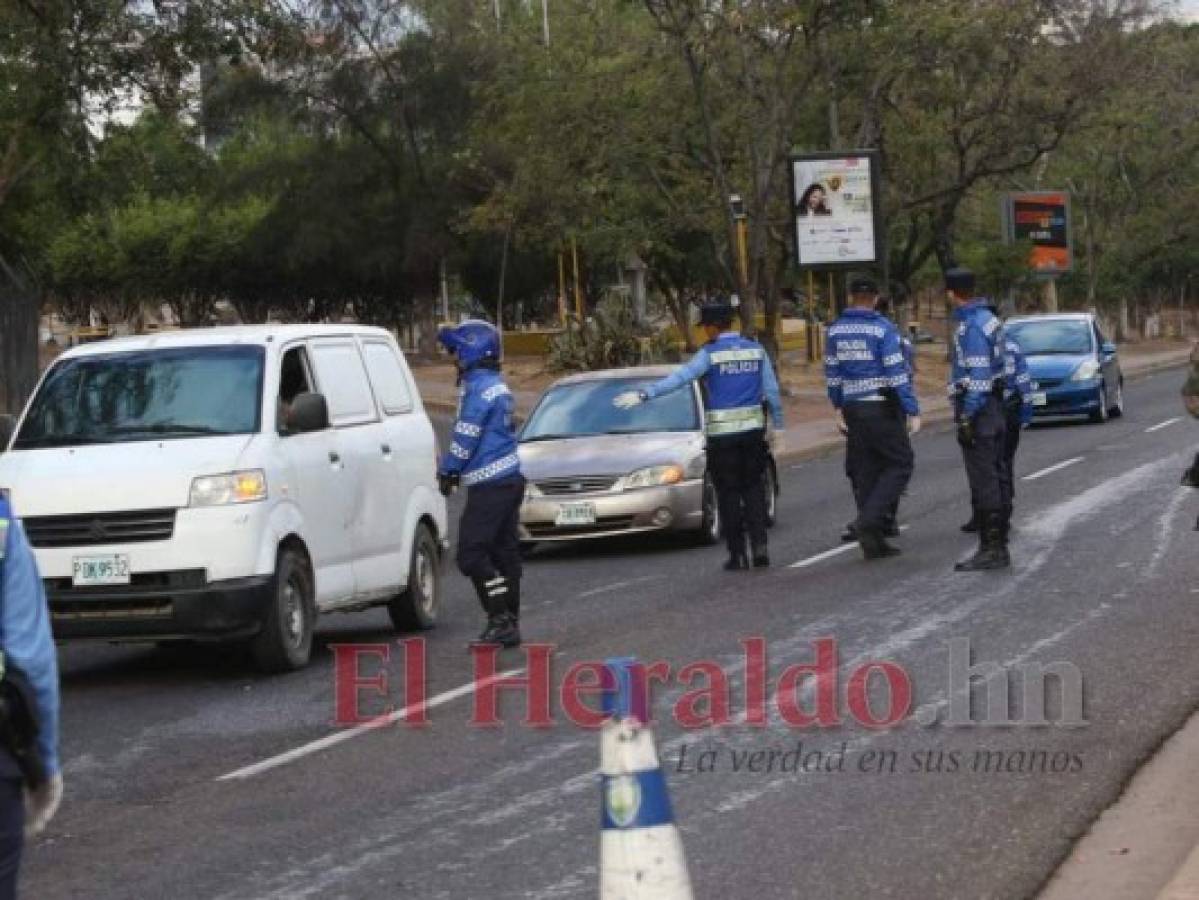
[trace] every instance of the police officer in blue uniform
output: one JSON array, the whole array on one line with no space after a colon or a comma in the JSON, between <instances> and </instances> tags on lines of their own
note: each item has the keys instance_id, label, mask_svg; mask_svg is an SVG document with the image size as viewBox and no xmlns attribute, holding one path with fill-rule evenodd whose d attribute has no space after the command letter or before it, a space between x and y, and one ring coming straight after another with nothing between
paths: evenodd
<instances>
[{"instance_id":1,"label":"police officer in blue uniform","mask_svg":"<svg viewBox=\"0 0 1199 900\"><path fill-rule=\"evenodd\" d=\"M0 900L16 898L18 874L25 837L39 834L57 811L64 790L58 751L59 687L55 648L51 632L47 602L34 557L20 524L13 517L7 496L0 495L0 641L6 694L17 690L31 708L36 726L6 719L0 723Z\"/></svg>"},{"instance_id":2,"label":"police officer in blue uniform","mask_svg":"<svg viewBox=\"0 0 1199 900\"><path fill-rule=\"evenodd\" d=\"M850 305L827 332L825 370L828 396L837 413L839 425L847 436L847 468L859 513L852 529L867 560L897 555L900 551L885 540L900 498L913 473L914 458L909 435L920 429L919 408L897 326L876 310L878 289L871 279L859 276L850 282Z\"/></svg>"},{"instance_id":3,"label":"police officer in blue uniform","mask_svg":"<svg viewBox=\"0 0 1199 900\"><path fill-rule=\"evenodd\" d=\"M1001 473L1001 485L1003 493L1004 531L1009 533L1015 494L1015 459L1018 451L1022 430L1032 423L1033 415L1031 379L1026 360L1017 342L1005 333L1004 358L1004 390L1003 405L1005 421L1005 432L1003 462ZM963 532L972 533L977 532L979 525L975 514L962 528ZM991 311L998 316L997 307L992 303Z\"/></svg>"},{"instance_id":4,"label":"police officer in blue uniform","mask_svg":"<svg viewBox=\"0 0 1199 900\"><path fill-rule=\"evenodd\" d=\"M727 300L708 304L701 308L700 322L709 340L684 366L643 390L624 392L613 400L618 408L629 408L681 388L701 378L707 397L706 423L708 468L717 493L719 512L729 553L726 570L749 569L751 557L754 567L768 567L766 476L768 453L764 405L768 406L776 429L784 427L779 385L768 354L760 344L731 329L736 310ZM745 538L747 530L752 554L747 555Z\"/></svg>"},{"instance_id":5,"label":"police officer in blue uniform","mask_svg":"<svg viewBox=\"0 0 1199 900\"><path fill-rule=\"evenodd\" d=\"M956 328L954 332L950 387L953 399L958 441L962 449L975 515L979 525L979 549L973 556L955 565L956 571L976 571L1007 568L1010 564L1005 523L1004 458L1007 426L1003 410L1005 379L1005 339L1001 323L992 311L988 298L974 296L975 278L968 268L949 269L944 276L947 294L955 305Z\"/></svg>"},{"instance_id":6,"label":"police officer in blue uniform","mask_svg":"<svg viewBox=\"0 0 1199 900\"><path fill-rule=\"evenodd\" d=\"M439 331L439 341L456 359L460 382L460 403L451 443L439 466L440 491L447 496L460 484L467 488L466 504L460 521L456 562L461 572L471 579L488 621L477 642L512 647L520 645L519 619L522 566L519 545L519 514L526 483L521 471L513 422L514 400L499 371L502 352L500 333L488 322L472 320Z\"/></svg>"}]
</instances>

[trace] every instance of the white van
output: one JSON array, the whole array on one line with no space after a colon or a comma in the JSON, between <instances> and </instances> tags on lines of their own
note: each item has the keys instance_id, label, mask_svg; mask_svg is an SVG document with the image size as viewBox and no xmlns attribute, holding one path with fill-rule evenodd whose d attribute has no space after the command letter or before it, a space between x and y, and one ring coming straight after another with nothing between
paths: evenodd
<instances>
[{"instance_id":1,"label":"white van","mask_svg":"<svg viewBox=\"0 0 1199 900\"><path fill-rule=\"evenodd\" d=\"M407 365L390 333L369 327L304 325L237 327L174 332L91 344L64 353L44 375L0 461L0 488L7 490L32 544L46 585L56 637L154 641L195 638L249 638L256 661L268 672L299 668L308 662L317 613L386 604L396 629L430 628L436 621L440 599L440 560L447 538L446 505L436 486L436 438Z\"/></svg>"}]
</instances>

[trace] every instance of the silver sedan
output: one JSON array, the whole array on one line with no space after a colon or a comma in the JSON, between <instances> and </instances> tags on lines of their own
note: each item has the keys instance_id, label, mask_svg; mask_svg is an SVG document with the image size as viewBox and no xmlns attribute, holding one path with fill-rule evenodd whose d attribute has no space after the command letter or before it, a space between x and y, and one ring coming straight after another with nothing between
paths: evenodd
<instances>
[{"instance_id":1,"label":"silver sedan","mask_svg":"<svg viewBox=\"0 0 1199 900\"><path fill-rule=\"evenodd\" d=\"M519 453L528 487L520 518L522 544L606 537L650 531L688 531L704 542L715 543L721 536L715 491L707 471L703 397L697 384L625 411L614 408L613 399L624 391L641 389L669 373L672 367L656 366L598 371L561 378L543 394L521 431ZM767 471L768 517L773 525L778 481L772 456Z\"/></svg>"}]
</instances>

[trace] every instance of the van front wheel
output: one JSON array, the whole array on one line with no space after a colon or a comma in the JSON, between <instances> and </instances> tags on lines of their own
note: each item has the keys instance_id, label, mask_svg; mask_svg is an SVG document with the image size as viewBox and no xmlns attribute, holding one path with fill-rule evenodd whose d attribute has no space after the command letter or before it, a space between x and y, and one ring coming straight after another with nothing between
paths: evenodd
<instances>
[{"instance_id":1,"label":"van front wheel","mask_svg":"<svg viewBox=\"0 0 1199 900\"><path fill-rule=\"evenodd\" d=\"M295 549L283 549L279 553L273 587L273 593L259 632L251 642L251 651L258 667L264 672L278 673L304 668L310 658L315 620L315 595L313 578L306 558Z\"/></svg>"},{"instance_id":2,"label":"van front wheel","mask_svg":"<svg viewBox=\"0 0 1199 900\"><path fill-rule=\"evenodd\" d=\"M393 625L398 631L407 632L427 629L436 625L440 604L440 559L437 544L428 527L422 524L417 527L414 537L406 590L395 597L388 603L388 611Z\"/></svg>"}]
</instances>

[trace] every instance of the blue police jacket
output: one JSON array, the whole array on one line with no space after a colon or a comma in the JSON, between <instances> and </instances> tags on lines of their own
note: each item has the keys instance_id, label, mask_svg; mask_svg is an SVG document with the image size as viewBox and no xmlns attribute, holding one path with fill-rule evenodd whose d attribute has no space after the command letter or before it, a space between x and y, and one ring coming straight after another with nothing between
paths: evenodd
<instances>
[{"instance_id":1,"label":"blue police jacket","mask_svg":"<svg viewBox=\"0 0 1199 900\"><path fill-rule=\"evenodd\" d=\"M765 428L764 401L769 407L775 427L783 428L783 414L779 386L768 354L760 344L733 331L723 333L700 349L689 361L665 378L644 389L645 399L652 399L677 390L697 379L702 379L707 394L706 433L712 438Z\"/></svg>"},{"instance_id":2,"label":"blue police jacket","mask_svg":"<svg viewBox=\"0 0 1199 900\"><path fill-rule=\"evenodd\" d=\"M514 399L498 371L484 367L475 367L463 374L459 408L449 448L442 460L440 471L444 474L460 474L462 485L471 486L511 479L521 474L516 438L513 423Z\"/></svg>"},{"instance_id":3,"label":"blue police jacket","mask_svg":"<svg viewBox=\"0 0 1199 900\"><path fill-rule=\"evenodd\" d=\"M1020 419L1023 425L1031 423L1033 415L1031 376L1029 372L1026 360L1019 345L1010 337L1005 337L1004 348L1005 401L1011 401L1018 396L1020 403Z\"/></svg>"},{"instance_id":4,"label":"blue police jacket","mask_svg":"<svg viewBox=\"0 0 1199 900\"><path fill-rule=\"evenodd\" d=\"M982 410L992 393L995 380L1005 375L1005 340L1001 322L990 309L987 298L976 298L953 311L958 324L954 334L954 347L949 386L950 392L960 397L961 413L970 419Z\"/></svg>"},{"instance_id":5,"label":"blue police jacket","mask_svg":"<svg viewBox=\"0 0 1199 900\"><path fill-rule=\"evenodd\" d=\"M39 722L38 742L40 755L47 774L52 775L60 771L58 748L59 720L59 685L55 647L52 636L45 593L32 551L20 525L13 517L7 498L0 497L0 545L2 573L2 595L0 599L0 646L6 658L24 673L35 695Z\"/></svg>"},{"instance_id":6,"label":"blue police jacket","mask_svg":"<svg viewBox=\"0 0 1199 900\"><path fill-rule=\"evenodd\" d=\"M899 331L891 321L873 310L848 308L828 330L826 341L825 373L828 396L834 407L840 409L845 403L884 399L883 390L894 390L906 415L919 416L919 404L912 384L910 361L905 355Z\"/></svg>"}]
</instances>

